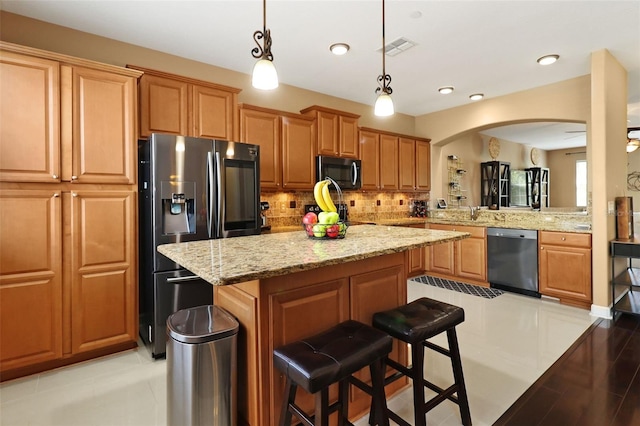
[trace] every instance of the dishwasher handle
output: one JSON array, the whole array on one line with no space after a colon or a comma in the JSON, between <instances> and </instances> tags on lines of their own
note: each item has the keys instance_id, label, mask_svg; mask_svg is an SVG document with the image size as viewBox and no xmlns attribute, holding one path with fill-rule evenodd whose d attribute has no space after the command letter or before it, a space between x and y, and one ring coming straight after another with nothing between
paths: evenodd
<instances>
[{"instance_id":1,"label":"dishwasher handle","mask_svg":"<svg viewBox=\"0 0 640 426\"><path fill-rule=\"evenodd\" d=\"M494 228L487 228L487 237L507 238L526 239L530 239L537 240L537 231L535 230L516 229Z\"/></svg>"}]
</instances>

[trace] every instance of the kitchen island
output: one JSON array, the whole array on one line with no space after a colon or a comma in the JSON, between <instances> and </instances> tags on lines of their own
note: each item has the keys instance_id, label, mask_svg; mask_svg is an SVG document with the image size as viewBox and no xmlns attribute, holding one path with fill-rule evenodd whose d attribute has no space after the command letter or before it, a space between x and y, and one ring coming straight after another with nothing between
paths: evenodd
<instances>
[{"instance_id":1,"label":"kitchen island","mask_svg":"<svg viewBox=\"0 0 640 426\"><path fill-rule=\"evenodd\" d=\"M258 425L277 425L285 378L273 367L272 352L275 347L315 334L347 319L353 319L370 324L374 312L394 308L407 302L406 286L408 250L468 238L468 233L384 226L362 225L349 227L346 238L339 240L315 240L308 238L303 231L163 245L158 247L158 251L214 285L215 304L231 312L241 324L238 351L238 406L240 424ZM368 411L370 398L357 389L351 386L350 417L355 419ZM395 342L391 357L401 362L407 363L407 348ZM314 400L301 389L296 400L303 408L312 409ZM406 381L398 381L386 388L391 395L406 385ZM362 370L361 378L367 381L368 371ZM337 389L332 389L331 398L337 396Z\"/></svg>"}]
</instances>

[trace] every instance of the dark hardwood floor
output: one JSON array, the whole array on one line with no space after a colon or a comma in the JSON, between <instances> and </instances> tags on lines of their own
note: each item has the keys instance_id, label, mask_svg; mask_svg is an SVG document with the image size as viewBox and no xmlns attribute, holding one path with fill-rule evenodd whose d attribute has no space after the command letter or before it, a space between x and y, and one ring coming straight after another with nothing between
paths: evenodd
<instances>
[{"instance_id":1,"label":"dark hardwood floor","mask_svg":"<svg viewBox=\"0 0 640 426\"><path fill-rule=\"evenodd\" d=\"M592 425L596 426L609 425L621 426L640 425L640 317L623 314L615 320L598 319L547 372L545 372L493 425L515 425L519 426L534 425Z\"/></svg>"}]
</instances>

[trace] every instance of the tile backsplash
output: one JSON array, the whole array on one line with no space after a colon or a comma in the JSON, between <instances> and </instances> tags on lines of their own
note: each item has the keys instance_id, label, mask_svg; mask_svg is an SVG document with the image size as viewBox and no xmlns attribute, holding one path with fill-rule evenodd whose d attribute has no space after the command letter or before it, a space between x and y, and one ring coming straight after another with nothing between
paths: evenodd
<instances>
[{"instance_id":1,"label":"tile backsplash","mask_svg":"<svg viewBox=\"0 0 640 426\"><path fill-rule=\"evenodd\" d=\"M381 219L389 219L409 217L410 201L414 199L421 200L429 200L429 192L410 193L394 192L367 192L351 191L343 192L343 200L338 200L336 192L331 191L334 203L342 202L347 204L350 221L371 221ZM265 212L269 223L272 227L299 225L304 214L304 204L316 204L312 192L301 191L299 192L279 192L273 193L265 192L261 193L261 201L269 202L270 208Z\"/></svg>"}]
</instances>

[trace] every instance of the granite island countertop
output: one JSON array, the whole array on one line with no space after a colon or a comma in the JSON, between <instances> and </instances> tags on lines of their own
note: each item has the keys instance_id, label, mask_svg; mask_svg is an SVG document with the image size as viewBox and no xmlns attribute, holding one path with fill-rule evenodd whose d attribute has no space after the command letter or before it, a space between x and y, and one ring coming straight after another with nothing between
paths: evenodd
<instances>
[{"instance_id":1,"label":"granite island countertop","mask_svg":"<svg viewBox=\"0 0 640 426\"><path fill-rule=\"evenodd\" d=\"M469 237L468 233L374 225L350 226L344 239L328 240L316 240L308 238L304 231L288 232L160 245L156 250L210 283L214 285L225 285L266 278L347 262L428 246L444 242L460 240Z\"/></svg>"}]
</instances>

